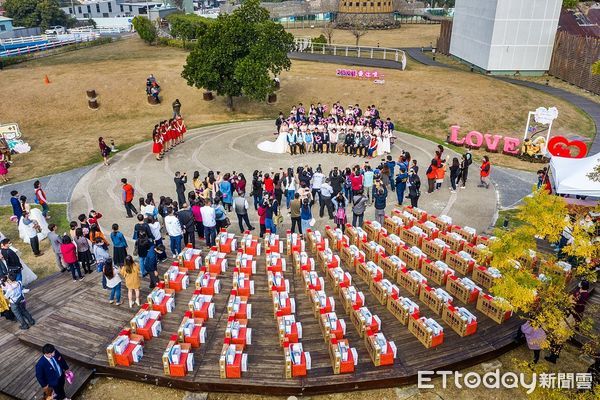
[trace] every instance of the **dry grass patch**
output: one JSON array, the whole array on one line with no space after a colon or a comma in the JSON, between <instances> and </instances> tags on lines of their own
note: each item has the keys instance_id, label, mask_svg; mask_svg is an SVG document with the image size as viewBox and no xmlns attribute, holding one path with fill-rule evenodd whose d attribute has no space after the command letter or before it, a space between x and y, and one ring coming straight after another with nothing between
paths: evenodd
<instances>
[{"instance_id":1,"label":"dry grass patch","mask_svg":"<svg viewBox=\"0 0 600 400\"><path fill-rule=\"evenodd\" d=\"M280 109L286 113L292 104L322 101L329 104L338 100L346 104L377 104L384 116L390 116L399 127L443 140L451 124L459 123L464 129L520 136L526 121L527 112L541 105L556 105L561 112L554 129L557 134L591 136L595 130L592 121L571 105L537 91L508 84L482 76L464 72L423 66L412 62L408 71L384 70L385 86L370 82L344 79L335 76L336 65L294 61L291 71L281 74L282 88L278 93L279 102L274 106L236 98L234 113L227 113L223 98L210 102L202 101L202 92L188 86L180 75L187 53L179 49L146 46L137 37L114 43L29 62L2 71L3 90L11 95L8 101L0 102L0 122L18 122L25 138L32 146L31 153L15 156L11 174L14 179L25 179L65 170L98 160L97 138L101 136L114 140L121 147L149 139L154 124L171 116L171 102L178 97L182 103L182 112L189 127L225 121L275 117ZM150 73L154 74L162 86L163 105L148 106L145 94L145 79ZM507 156L493 155L492 162L528 169L537 168ZM94 88L99 94L100 110L88 110L85 90ZM48 86L43 83L44 74L52 81Z\"/></svg>"},{"instance_id":2,"label":"dry grass patch","mask_svg":"<svg viewBox=\"0 0 600 400\"><path fill-rule=\"evenodd\" d=\"M360 38L359 45L364 46L375 46L396 48L403 47L422 47L430 46L431 42L435 44L440 31L440 25L430 24L404 24L401 28L386 30L371 30L365 35ZM339 44L355 44L355 37L347 30L335 29L332 39L332 43ZM315 28L293 29L288 29L289 32L298 37L318 37L323 33L320 27Z\"/></svg>"}]
</instances>

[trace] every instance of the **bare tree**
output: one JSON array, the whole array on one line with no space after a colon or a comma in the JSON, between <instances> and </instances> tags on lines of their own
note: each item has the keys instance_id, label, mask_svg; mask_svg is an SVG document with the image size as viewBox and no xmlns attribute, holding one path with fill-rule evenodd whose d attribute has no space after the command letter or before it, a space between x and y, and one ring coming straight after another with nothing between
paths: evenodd
<instances>
[{"instance_id":1,"label":"bare tree","mask_svg":"<svg viewBox=\"0 0 600 400\"><path fill-rule=\"evenodd\" d=\"M368 33L368 30L367 25L364 21L354 20L350 22L349 29L353 36L355 37L356 41L356 47L357 45L358 47L360 38Z\"/></svg>"},{"instance_id":2,"label":"bare tree","mask_svg":"<svg viewBox=\"0 0 600 400\"><path fill-rule=\"evenodd\" d=\"M332 40L334 32L334 26L333 22L329 21L322 27L321 31L323 34L327 39L327 43L330 44L332 43Z\"/></svg>"}]
</instances>

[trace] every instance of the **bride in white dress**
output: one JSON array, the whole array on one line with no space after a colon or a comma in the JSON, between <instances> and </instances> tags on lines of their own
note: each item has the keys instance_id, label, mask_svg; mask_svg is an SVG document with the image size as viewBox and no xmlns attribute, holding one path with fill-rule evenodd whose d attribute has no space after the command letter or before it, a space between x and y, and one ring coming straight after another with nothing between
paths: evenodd
<instances>
[{"instance_id":1,"label":"bride in white dress","mask_svg":"<svg viewBox=\"0 0 600 400\"><path fill-rule=\"evenodd\" d=\"M41 229L37 234L39 240L41 241L46 238L49 232L48 224L41 211L37 208L31 208L28 203L24 203L23 207L25 211L29 212L29 218L37 222ZM24 242L28 244L30 243L30 239L27 233L27 228L24 223L22 218L21 218L18 226L19 236Z\"/></svg>"},{"instance_id":2,"label":"bride in white dress","mask_svg":"<svg viewBox=\"0 0 600 400\"><path fill-rule=\"evenodd\" d=\"M281 126L280 133L275 141L266 141L260 142L257 146L259 150L272 153L276 153L281 154L286 153L287 149L287 140L288 126L286 122L283 122Z\"/></svg>"}]
</instances>

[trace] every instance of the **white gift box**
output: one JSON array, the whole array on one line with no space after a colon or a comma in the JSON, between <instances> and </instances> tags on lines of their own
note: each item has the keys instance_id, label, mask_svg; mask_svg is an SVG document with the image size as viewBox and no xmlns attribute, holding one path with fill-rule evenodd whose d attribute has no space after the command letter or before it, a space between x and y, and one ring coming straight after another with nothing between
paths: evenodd
<instances>
[{"instance_id":1,"label":"white gift box","mask_svg":"<svg viewBox=\"0 0 600 400\"><path fill-rule=\"evenodd\" d=\"M463 229L463 231L467 232L470 235L475 235L476 233L476 229L468 226L464 226Z\"/></svg>"},{"instance_id":2,"label":"white gift box","mask_svg":"<svg viewBox=\"0 0 600 400\"><path fill-rule=\"evenodd\" d=\"M412 314L416 311L419 311L419 306L415 302L408 298L402 298L401 301L401 305L402 305L404 309L408 310L409 313Z\"/></svg>"},{"instance_id":3,"label":"white gift box","mask_svg":"<svg viewBox=\"0 0 600 400\"><path fill-rule=\"evenodd\" d=\"M311 369L312 363L311 357L309 352L304 352L305 357L306 369L309 370Z\"/></svg>"},{"instance_id":4,"label":"white gift box","mask_svg":"<svg viewBox=\"0 0 600 400\"><path fill-rule=\"evenodd\" d=\"M143 347L139 344L135 346L132 352L132 356L134 363L139 363L143 356Z\"/></svg>"},{"instance_id":5,"label":"white gift box","mask_svg":"<svg viewBox=\"0 0 600 400\"><path fill-rule=\"evenodd\" d=\"M236 350L236 346L231 344L226 352L226 363L229 365L233 364L234 360L235 360Z\"/></svg>"},{"instance_id":6,"label":"white gift box","mask_svg":"<svg viewBox=\"0 0 600 400\"><path fill-rule=\"evenodd\" d=\"M138 314L138 315L135 319L136 326L140 328L144 328L149 320L150 316L149 312L145 310Z\"/></svg>"},{"instance_id":7,"label":"white gift box","mask_svg":"<svg viewBox=\"0 0 600 400\"><path fill-rule=\"evenodd\" d=\"M162 324L160 320L155 320L151 328L152 336L154 337L158 337L160 334L162 330Z\"/></svg>"},{"instance_id":8,"label":"white gift box","mask_svg":"<svg viewBox=\"0 0 600 400\"><path fill-rule=\"evenodd\" d=\"M459 253L458 251L458 255L462 258L467 261L472 261L474 260L472 256L468 253L464 251L460 251Z\"/></svg>"},{"instance_id":9,"label":"white gift box","mask_svg":"<svg viewBox=\"0 0 600 400\"><path fill-rule=\"evenodd\" d=\"M433 242L436 246L444 248L449 247L442 239L436 238L433 241Z\"/></svg>"},{"instance_id":10,"label":"white gift box","mask_svg":"<svg viewBox=\"0 0 600 400\"><path fill-rule=\"evenodd\" d=\"M412 246L409 250L411 253L418 257L425 257L425 255L421 249L415 246Z\"/></svg>"},{"instance_id":11,"label":"white gift box","mask_svg":"<svg viewBox=\"0 0 600 400\"><path fill-rule=\"evenodd\" d=\"M441 215L437 218L441 221L446 224L451 225L452 223L452 218L446 215Z\"/></svg>"},{"instance_id":12,"label":"white gift box","mask_svg":"<svg viewBox=\"0 0 600 400\"><path fill-rule=\"evenodd\" d=\"M411 270L407 272L411 277L411 278L419 283L423 283L425 284L427 283L427 279L420 273L419 272L414 270Z\"/></svg>"},{"instance_id":13,"label":"white gift box","mask_svg":"<svg viewBox=\"0 0 600 400\"><path fill-rule=\"evenodd\" d=\"M195 325L193 321L194 320L188 320L183 327L182 331L183 331L184 336L187 337L191 336L192 333Z\"/></svg>"},{"instance_id":14,"label":"white gift box","mask_svg":"<svg viewBox=\"0 0 600 400\"><path fill-rule=\"evenodd\" d=\"M130 341L128 336L122 335L117 338L113 343L113 347L115 354L123 354L123 353L129 344Z\"/></svg>"},{"instance_id":15,"label":"white gift box","mask_svg":"<svg viewBox=\"0 0 600 400\"><path fill-rule=\"evenodd\" d=\"M246 340L247 344L253 344L251 343L252 333L252 328L247 328L246 331Z\"/></svg>"},{"instance_id":16,"label":"white gift box","mask_svg":"<svg viewBox=\"0 0 600 400\"><path fill-rule=\"evenodd\" d=\"M437 226L433 222L429 221L426 221L422 224L426 227L433 230L438 230Z\"/></svg>"},{"instance_id":17,"label":"white gift box","mask_svg":"<svg viewBox=\"0 0 600 400\"><path fill-rule=\"evenodd\" d=\"M193 372L194 364L194 353L190 352L189 352L187 356L186 365L188 372Z\"/></svg>"},{"instance_id":18,"label":"white gift box","mask_svg":"<svg viewBox=\"0 0 600 400\"><path fill-rule=\"evenodd\" d=\"M172 346L169 354L169 358L170 362L176 365L180 364L181 350L181 346L178 344Z\"/></svg>"},{"instance_id":19,"label":"white gift box","mask_svg":"<svg viewBox=\"0 0 600 400\"><path fill-rule=\"evenodd\" d=\"M242 372L247 372L247 354L245 353L243 353L241 359L241 366Z\"/></svg>"},{"instance_id":20,"label":"white gift box","mask_svg":"<svg viewBox=\"0 0 600 400\"><path fill-rule=\"evenodd\" d=\"M390 346L392 350L393 354L393 358L396 358L397 354L397 347L393 341L389 341L388 343Z\"/></svg>"},{"instance_id":21,"label":"white gift box","mask_svg":"<svg viewBox=\"0 0 600 400\"><path fill-rule=\"evenodd\" d=\"M209 318L214 318L215 305L214 303L210 303L208 309L208 314Z\"/></svg>"},{"instance_id":22,"label":"white gift box","mask_svg":"<svg viewBox=\"0 0 600 400\"><path fill-rule=\"evenodd\" d=\"M189 276L187 275L185 275L182 280L182 289L186 290L189 284Z\"/></svg>"},{"instance_id":23,"label":"white gift box","mask_svg":"<svg viewBox=\"0 0 600 400\"><path fill-rule=\"evenodd\" d=\"M166 306L167 312L173 312L173 311L175 307L175 301L174 297L170 296L168 300L167 301Z\"/></svg>"},{"instance_id":24,"label":"white gift box","mask_svg":"<svg viewBox=\"0 0 600 400\"><path fill-rule=\"evenodd\" d=\"M452 232L448 233L448 236L457 241L461 241L465 240L461 235L456 232Z\"/></svg>"},{"instance_id":25,"label":"white gift box","mask_svg":"<svg viewBox=\"0 0 600 400\"><path fill-rule=\"evenodd\" d=\"M463 317L463 320L467 322L469 324L477 320L477 317L470 312L470 311L463 307L461 307L457 309L458 313Z\"/></svg>"},{"instance_id":26,"label":"white gift box","mask_svg":"<svg viewBox=\"0 0 600 400\"><path fill-rule=\"evenodd\" d=\"M445 303L452 303L453 299L451 295L444 290L440 288L435 288L434 291L435 295L441 300Z\"/></svg>"},{"instance_id":27,"label":"white gift box","mask_svg":"<svg viewBox=\"0 0 600 400\"><path fill-rule=\"evenodd\" d=\"M487 270L488 274L495 278L499 278L502 277L502 276L501 272L497 269L493 267L489 267Z\"/></svg>"},{"instance_id":28,"label":"white gift box","mask_svg":"<svg viewBox=\"0 0 600 400\"><path fill-rule=\"evenodd\" d=\"M563 261L559 261L555 264L566 272L570 272L572 268L571 264L568 263Z\"/></svg>"},{"instance_id":29,"label":"white gift box","mask_svg":"<svg viewBox=\"0 0 600 400\"><path fill-rule=\"evenodd\" d=\"M471 279L465 277L461 279L460 280L460 281L465 287L469 289L470 292L473 292L476 288L478 291L482 291L482 289L474 283Z\"/></svg>"},{"instance_id":30,"label":"white gift box","mask_svg":"<svg viewBox=\"0 0 600 400\"><path fill-rule=\"evenodd\" d=\"M429 318L422 317L421 320L423 320L426 326L426 327L430 329L433 335L433 336L437 336L443 332L443 327L433 319Z\"/></svg>"},{"instance_id":31,"label":"white gift box","mask_svg":"<svg viewBox=\"0 0 600 400\"><path fill-rule=\"evenodd\" d=\"M199 331L199 337L200 343L206 343L206 327L202 326Z\"/></svg>"},{"instance_id":32,"label":"white gift box","mask_svg":"<svg viewBox=\"0 0 600 400\"><path fill-rule=\"evenodd\" d=\"M409 230L414 233L418 235L418 236L422 236L424 235L424 231L420 227L416 226L412 226Z\"/></svg>"}]
</instances>

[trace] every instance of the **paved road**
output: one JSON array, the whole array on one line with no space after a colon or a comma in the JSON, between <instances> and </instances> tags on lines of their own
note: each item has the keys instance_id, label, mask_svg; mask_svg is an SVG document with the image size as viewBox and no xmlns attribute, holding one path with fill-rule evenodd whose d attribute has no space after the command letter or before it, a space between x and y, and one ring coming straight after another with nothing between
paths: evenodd
<instances>
[{"instance_id":1,"label":"paved road","mask_svg":"<svg viewBox=\"0 0 600 400\"><path fill-rule=\"evenodd\" d=\"M298 52L288 53L291 59L310 61L314 61L337 64L353 66L363 66L381 68L400 69L402 68L401 63L395 61L389 60L376 59L353 57L340 56L316 53Z\"/></svg>"},{"instance_id":2,"label":"paved road","mask_svg":"<svg viewBox=\"0 0 600 400\"><path fill-rule=\"evenodd\" d=\"M496 76L489 76L492 78L498 79L505 82L538 90L550 95L557 97L571 103L585 112L593 119L596 129L596 134L589 149L588 154L595 154L600 152L600 104L586 98L559 88L544 85L533 82L516 79L508 77ZM422 52L420 48L404 48L403 50L414 60L423 64L430 66L449 68L455 68L455 67L435 61Z\"/></svg>"}]
</instances>

